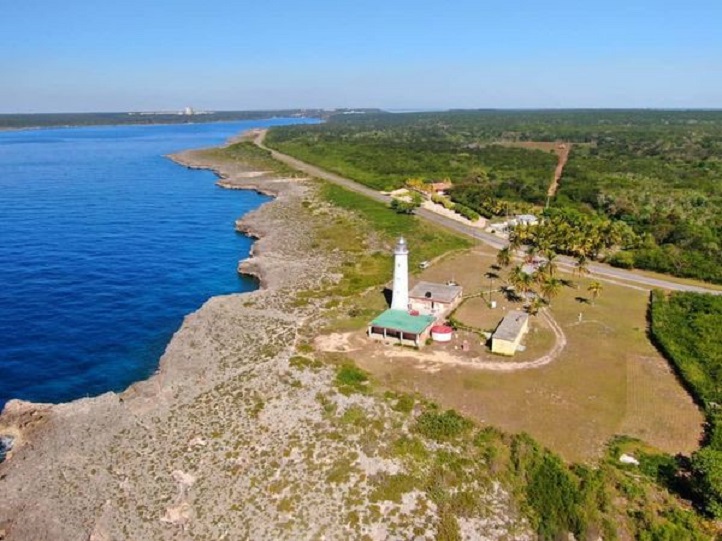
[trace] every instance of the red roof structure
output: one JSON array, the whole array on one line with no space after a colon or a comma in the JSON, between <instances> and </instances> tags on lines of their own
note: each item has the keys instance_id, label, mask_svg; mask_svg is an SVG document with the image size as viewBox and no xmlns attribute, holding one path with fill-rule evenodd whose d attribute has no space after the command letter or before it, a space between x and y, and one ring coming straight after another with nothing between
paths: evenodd
<instances>
[{"instance_id":1,"label":"red roof structure","mask_svg":"<svg viewBox=\"0 0 722 541\"><path fill-rule=\"evenodd\" d=\"M437 334L451 334L453 333L453 329L449 326L443 325L436 325L431 328L431 332Z\"/></svg>"}]
</instances>

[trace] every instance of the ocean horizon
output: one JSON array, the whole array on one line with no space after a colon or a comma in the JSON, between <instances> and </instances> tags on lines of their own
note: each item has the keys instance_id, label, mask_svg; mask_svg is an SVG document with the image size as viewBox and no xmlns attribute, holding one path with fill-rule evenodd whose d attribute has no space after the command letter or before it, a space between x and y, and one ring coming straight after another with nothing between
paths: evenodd
<instances>
[{"instance_id":1,"label":"ocean horizon","mask_svg":"<svg viewBox=\"0 0 722 541\"><path fill-rule=\"evenodd\" d=\"M215 186L216 175L209 171L187 169L164 156L185 149L218 146L231 137L250 128L318 121L294 117L253 121L167 125L70 127L0 132L0 207L5 218L0 234L0 372L0 409L11 398L54 403L121 390L136 381L149 377L157 368L160 357L185 316L213 296L257 289L256 281L236 273L237 262L248 256L253 240L234 231L234 220L271 199L254 191L226 191Z\"/></svg>"}]
</instances>

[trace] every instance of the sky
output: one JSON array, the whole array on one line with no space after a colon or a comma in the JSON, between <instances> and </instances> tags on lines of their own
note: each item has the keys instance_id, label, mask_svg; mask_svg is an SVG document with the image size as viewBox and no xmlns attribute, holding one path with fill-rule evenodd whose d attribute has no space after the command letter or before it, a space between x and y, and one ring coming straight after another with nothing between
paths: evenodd
<instances>
[{"instance_id":1,"label":"sky","mask_svg":"<svg viewBox=\"0 0 722 541\"><path fill-rule=\"evenodd\" d=\"M243 110L305 108L377 107L386 109L643 107L656 108L722 108L722 1L613 0L603 1L369 0L280 0L211 2L195 0L0 0L0 113L179 110L187 106L208 110Z\"/></svg>"}]
</instances>

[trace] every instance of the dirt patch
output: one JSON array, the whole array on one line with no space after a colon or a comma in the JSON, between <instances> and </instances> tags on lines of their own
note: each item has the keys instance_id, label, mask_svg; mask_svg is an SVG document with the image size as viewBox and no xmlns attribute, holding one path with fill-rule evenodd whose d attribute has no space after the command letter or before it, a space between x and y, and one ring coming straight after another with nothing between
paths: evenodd
<instances>
[{"instance_id":1,"label":"dirt patch","mask_svg":"<svg viewBox=\"0 0 722 541\"><path fill-rule=\"evenodd\" d=\"M559 182L563 174L563 171L566 164L572 147L571 143L561 143L557 145L558 164L555 169L553 180L548 190L548 197L554 197L558 188Z\"/></svg>"},{"instance_id":2,"label":"dirt patch","mask_svg":"<svg viewBox=\"0 0 722 541\"><path fill-rule=\"evenodd\" d=\"M570 460L590 461L600 457L606 442L617 433L638 437L668 453L688 453L697 448L704 418L669 369L668 365L648 340L646 332L647 293L607 283L595 306L582 302L590 277L562 290L550 311L567 342L554 361L532 370L491 371L474 369L459 363L432 362L410 350L393 346L367 346L380 349L359 349L348 354L390 388L422 393L446 407L452 407L482 422L513 432L524 431ZM422 274L423 279L438 281L453 275L466 292L488 291L489 281L483 274L494 262L494 256L479 250L442 261ZM501 311L487 308L485 302L476 302L459 315L466 321L485 326L501 318ZM530 362L550 351L554 339L543 345L543 351L534 351L545 335L529 334L526 351L510 362ZM493 271L499 274L495 284L504 282L505 271ZM531 327L541 325L538 317ZM572 279L572 274L562 274L564 278Z\"/></svg>"},{"instance_id":3,"label":"dirt patch","mask_svg":"<svg viewBox=\"0 0 722 541\"><path fill-rule=\"evenodd\" d=\"M353 345L351 340L355 337L358 338L358 332L354 333L336 333L318 336L314 341L316 348L325 352L343 352L355 350L363 346L363 343L359 343L357 339Z\"/></svg>"},{"instance_id":4,"label":"dirt patch","mask_svg":"<svg viewBox=\"0 0 722 541\"><path fill-rule=\"evenodd\" d=\"M442 205L426 199L422 204L423 208L451 219L475 228L484 229L488 223L485 218L481 217L475 221L472 221L451 210L446 208Z\"/></svg>"},{"instance_id":5,"label":"dirt patch","mask_svg":"<svg viewBox=\"0 0 722 541\"><path fill-rule=\"evenodd\" d=\"M679 448L679 452L689 454L698 447L698 442L689 437L689 427L699 425L699 413L689 407L690 398L680 393L678 384L670 366L665 363L660 363L658 356L640 356L631 357L627 363L626 400L626 413L621 426L622 433L633 434L650 444L661 449ZM665 404L665 416L658 415L655 410L661 403Z\"/></svg>"}]
</instances>

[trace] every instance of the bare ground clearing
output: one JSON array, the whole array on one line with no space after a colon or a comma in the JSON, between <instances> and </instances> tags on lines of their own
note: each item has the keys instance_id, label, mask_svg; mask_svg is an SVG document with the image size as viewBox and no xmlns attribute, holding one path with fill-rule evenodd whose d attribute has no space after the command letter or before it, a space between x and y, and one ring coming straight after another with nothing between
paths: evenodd
<instances>
[{"instance_id":1,"label":"bare ground clearing","mask_svg":"<svg viewBox=\"0 0 722 541\"><path fill-rule=\"evenodd\" d=\"M689 453L696 449L702 432L702 415L671 372L667 363L648 340L646 330L647 293L607 284L594 306L586 298L590 278L578 282L578 288L565 288L553 302L551 312L566 336L567 344L555 361L534 370L520 370L501 373L468 368L457 363L432 362L412 350L351 339L341 347L348 347L347 354L389 387L424 394L446 407L452 407L480 421L513 432L525 431L569 460L595 460L610 437L620 433L641 438L651 445L669 453ZM465 287L465 293L488 289L491 281L483 274L494 262L493 256L481 249L440 261L424 272L423 279L441 281L452 277ZM501 318L504 304L499 293L494 295L500 306L495 310L486 309L483 302L468 304L468 313L459 312L459 320L471 320L483 327ZM529 361L525 354L538 359L541 350L549 350L554 340L544 343L544 336L553 336L536 317L532 328L541 329L527 339L528 350L509 363ZM501 277L494 282L497 287Z\"/></svg>"}]
</instances>

